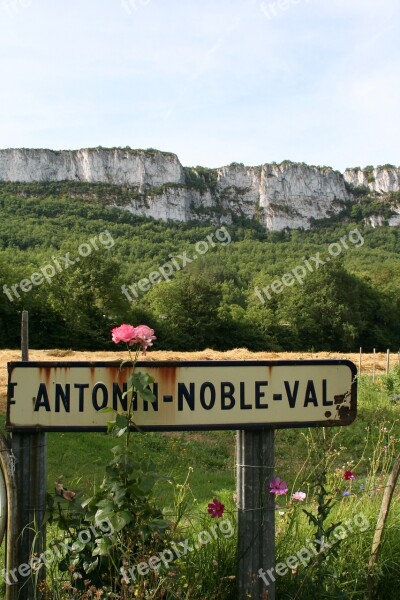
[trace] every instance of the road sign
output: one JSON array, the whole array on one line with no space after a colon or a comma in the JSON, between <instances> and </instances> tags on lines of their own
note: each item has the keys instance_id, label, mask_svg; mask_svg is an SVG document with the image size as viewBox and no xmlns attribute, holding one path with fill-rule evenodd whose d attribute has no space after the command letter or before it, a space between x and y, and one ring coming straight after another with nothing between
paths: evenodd
<instances>
[{"instance_id":1,"label":"road sign","mask_svg":"<svg viewBox=\"0 0 400 600\"><path fill-rule=\"evenodd\" d=\"M155 403L148 403L139 398L134 399L134 421L144 431L167 431L221 429L236 429L349 425L356 418L356 366L348 360L306 360L301 361L210 361L188 362L138 362L135 370L148 372L155 380L153 391L157 399ZM120 364L115 362L14 362L7 364L9 373L7 423L8 430L40 429L44 431L105 430L111 415L100 410L109 406L121 412L127 409L127 397L122 395L127 388L127 380L132 370L129 366L120 369Z\"/></svg>"}]
</instances>

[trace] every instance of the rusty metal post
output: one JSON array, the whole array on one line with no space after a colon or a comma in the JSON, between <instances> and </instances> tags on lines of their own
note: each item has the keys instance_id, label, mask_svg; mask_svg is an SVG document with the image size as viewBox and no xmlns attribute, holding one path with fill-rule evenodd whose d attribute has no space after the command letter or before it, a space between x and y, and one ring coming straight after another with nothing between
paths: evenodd
<instances>
[{"instance_id":1,"label":"rusty metal post","mask_svg":"<svg viewBox=\"0 0 400 600\"><path fill-rule=\"evenodd\" d=\"M275 564L275 500L274 495L270 493L269 483L274 475L274 431L266 429L252 431L242 430L237 432L237 487L238 509L238 571L237 575L238 591L238 600L244 600L248 598L271 600L275 600L275 579L273 571Z\"/></svg>"},{"instance_id":2,"label":"rusty metal post","mask_svg":"<svg viewBox=\"0 0 400 600\"><path fill-rule=\"evenodd\" d=\"M10 577L10 583L15 585L18 589L18 600L27 600L38 599L42 597L36 588L38 583L45 577L44 567L40 569L39 576L35 579L30 570L20 566L29 564L34 552L38 557L45 549L46 539L44 521L46 505L47 455L47 435L43 433L14 433L12 435L12 448L15 458L15 464L19 513L18 526L19 536L17 546L17 551L19 571ZM22 311L21 338L22 361L29 361L28 340L28 311ZM30 398L26 398L27 403L32 400Z\"/></svg>"}]
</instances>

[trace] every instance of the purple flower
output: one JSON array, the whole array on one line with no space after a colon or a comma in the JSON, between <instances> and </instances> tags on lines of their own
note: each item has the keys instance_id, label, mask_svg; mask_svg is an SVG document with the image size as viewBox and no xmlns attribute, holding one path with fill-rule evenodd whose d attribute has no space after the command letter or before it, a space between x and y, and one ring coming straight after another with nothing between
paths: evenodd
<instances>
[{"instance_id":1,"label":"purple flower","mask_svg":"<svg viewBox=\"0 0 400 600\"><path fill-rule=\"evenodd\" d=\"M288 487L286 482L278 477L274 477L270 482L270 493L272 493L276 495L283 495L287 493L288 491Z\"/></svg>"},{"instance_id":2,"label":"purple flower","mask_svg":"<svg viewBox=\"0 0 400 600\"><path fill-rule=\"evenodd\" d=\"M344 491L343 494L343 496L350 496L351 494L351 492L349 491Z\"/></svg>"},{"instance_id":3,"label":"purple flower","mask_svg":"<svg viewBox=\"0 0 400 600\"><path fill-rule=\"evenodd\" d=\"M225 507L217 498L214 498L212 502L208 504L208 512L211 516L213 518L219 517L218 518L222 517L223 513L224 513Z\"/></svg>"}]
</instances>

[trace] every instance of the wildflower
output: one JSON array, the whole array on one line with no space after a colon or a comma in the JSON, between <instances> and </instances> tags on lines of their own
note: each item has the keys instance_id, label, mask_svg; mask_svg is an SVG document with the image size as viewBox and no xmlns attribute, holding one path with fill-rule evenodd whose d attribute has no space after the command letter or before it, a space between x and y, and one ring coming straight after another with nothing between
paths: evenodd
<instances>
[{"instance_id":1,"label":"wildflower","mask_svg":"<svg viewBox=\"0 0 400 600\"><path fill-rule=\"evenodd\" d=\"M225 507L217 498L214 498L212 503L208 503L208 512L211 516L213 518L218 517L222 517L223 513L224 513Z\"/></svg>"},{"instance_id":2,"label":"wildflower","mask_svg":"<svg viewBox=\"0 0 400 600\"><path fill-rule=\"evenodd\" d=\"M343 496L350 496L351 494L351 492L349 491L344 491L343 494Z\"/></svg>"},{"instance_id":3,"label":"wildflower","mask_svg":"<svg viewBox=\"0 0 400 600\"><path fill-rule=\"evenodd\" d=\"M344 479L347 481L352 481L356 479L356 475L351 471L345 471L344 475Z\"/></svg>"},{"instance_id":4,"label":"wildflower","mask_svg":"<svg viewBox=\"0 0 400 600\"><path fill-rule=\"evenodd\" d=\"M300 501L304 501L306 497L306 493L299 491L292 494L292 499Z\"/></svg>"},{"instance_id":5,"label":"wildflower","mask_svg":"<svg viewBox=\"0 0 400 600\"><path fill-rule=\"evenodd\" d=\"M270 485L270 493L272 493L278 495L283 495L287 493L288 491L288 487L286 482L278 477L276 477L271 480Z\"/></svg>"}]
</instances>

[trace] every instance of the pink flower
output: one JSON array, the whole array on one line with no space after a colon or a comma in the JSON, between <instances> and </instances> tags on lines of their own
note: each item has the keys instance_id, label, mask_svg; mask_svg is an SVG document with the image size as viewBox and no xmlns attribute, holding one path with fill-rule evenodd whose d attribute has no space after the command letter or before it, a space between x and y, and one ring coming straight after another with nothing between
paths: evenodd
<instances>
[{"instance_id":1,"label":"pink flower","mask_svg":"<svg viewBox=\"0 0 400 600\"><path fill-rule=\"evenodd\" d=\"M288 491L287 483L279 478L280 477L276 477L270 481L270 493L272 493L278 495L283 495L287 493Z\"/></svg>"},{"instance_id":2,"label":"pink flower","mask_svg":"<svg viewBox=\"0 0 400 600\"><path fill-rule=\"evenodd\" d=\"M344 475L344 479L348 481L352 481L356 479L356 475L353 472L349 471L345 471Z\"/></svg>"},{"instance_id":3,"label":"pink flower","mask_svg":"<svg viewBox=\"0 0 400 600\"><path fill-rule=\"evenodd\" d=\"M128 343L131 346L135 344L140 344L143 354L145 354L148 347L152 346L152 341L157 338L154 335L154 330L145 325L141 325L134 327L128 324L122 324L121 326L117 327L112 330L112 339L115 343L124 342Z\"/></svg>"},{"instance_id":4,"label":"pink flower","mask_svg":"<svg viewBox=\"0 0 400 600\"><path fill-rule=\"evenodd\" d=\"M306 497L306 493L299 491L292 494L292 499L300 501L304 501Z\"/></svg>"},{"instance_id":5,"label":"pink flower","mask_svg":"<svg viewBox=\"0 0 400 600\"><path fill-rule=\"evenodd\" d=\"M112 339L114 343L124 342L129 343L133 338L135 334L135 328L131 325L127 324L123 324L118 327L112 329Z\"/></svg>"},{"instance_id":6,"label":"pink flower","mask_svg":"<svg viewBox=\"0 0 400 600\"><path fill-rule=\"evenodd\" d=\"M130 346L131 345L138 343L141 345L142 353L145 354L148 347L153 346L152 341L158 338L154 335L154 330L145 325L138 325L134 330L134 334L133 338L129 342Z\"/></svg>"},{"instance_id":7,"label":"pink flower","mask_svg":"<svg viewBox=\"0 0 400 600\"><path fill-rule=\"evenodd\" d=\"M223 513L224 513L225 507L217 498L214 498L212 503L208 503L208 512L211 516L213 518L218 517L222 517Z\"/></svg>"}]
</instances>

